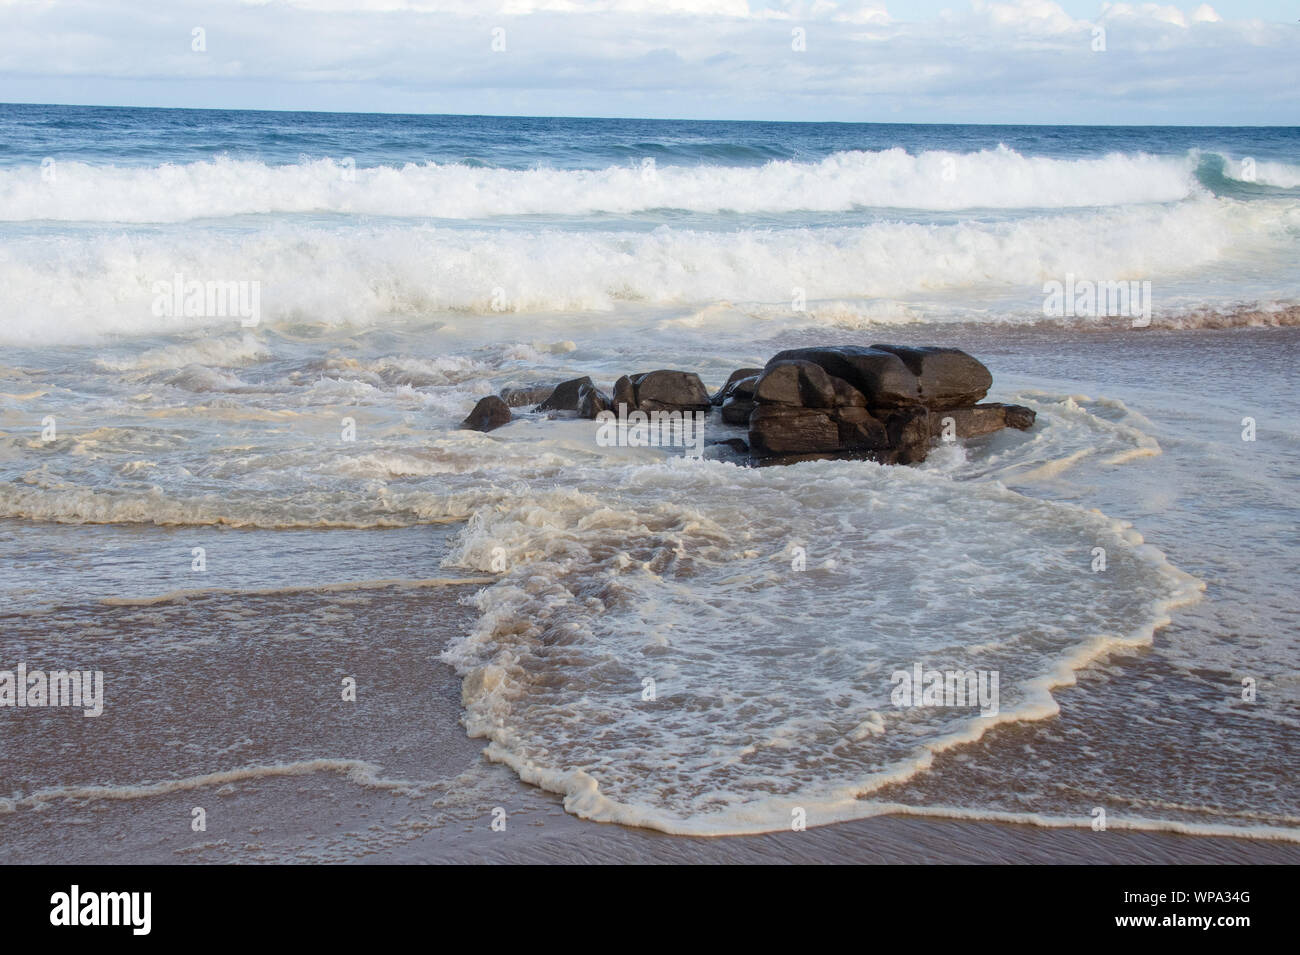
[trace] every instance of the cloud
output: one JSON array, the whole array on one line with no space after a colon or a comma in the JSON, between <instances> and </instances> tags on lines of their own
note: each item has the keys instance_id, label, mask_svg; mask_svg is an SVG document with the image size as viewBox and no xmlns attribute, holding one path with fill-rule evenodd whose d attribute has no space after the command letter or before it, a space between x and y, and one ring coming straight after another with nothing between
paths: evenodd
<instances>
[{"instance_id":1,"label":"cloud","mask_svg":"<svg viewBox=\"0 0 1300 955\"><path fill-rule=\"evenodd\" d=\"M1223 19L1206 3L1194 9L1154 4L1108 3L1094 20L1075 18L1054 0L982 0L930 19L897 19L882 2L806 0L177 0L164 6L98 0L0 0L0 100L433 112L966 122L1101 123L1296 123L1295 89L1300 87L1300 33L1295 24ZM206 51L191 50L191 30L205 29ZM1094 48L1097 27L1105 26L1104 52Z\"/></svg>"}]
</instances>

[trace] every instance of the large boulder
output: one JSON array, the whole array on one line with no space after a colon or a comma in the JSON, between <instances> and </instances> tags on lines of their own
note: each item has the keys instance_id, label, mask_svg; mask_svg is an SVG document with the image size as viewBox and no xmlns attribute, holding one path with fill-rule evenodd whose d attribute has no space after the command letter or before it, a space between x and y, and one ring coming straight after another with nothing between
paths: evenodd
<instances>
[{"instance_id":1,"label":"large boulder","mask_svg":"<svg viewBox=\"0 0 1300 955\"><path fill-rule=\"evenodd\" d=\"M460 425L461 429L489 432L509 422L512 418L511 410L503 399L495 395L491 395L480 399L467 417Z\"/></svg>"},{"instance_id":2,"label":"large boulder","mask_svg":"<svg viewBox=\"0 0 1300 955\"><path fill-rule=\"evenodd\" d=\"M992 384L992 375L981 362L959 349L930 346L920 347L877 344L871 348L896 355L916 378L918 383L917 401L933 411L945 410L975 404L984 398Z\"/></svg>"},{"instance_id":3,"label":"large boulder","mask_svg":"<svg viewBox=\"0 0 1300 955\"><path fill-rule=\"evenodd\" d=\"M592 387L593 383L589 377L583 377L563 382L555 387L547 398L539 404L536 410L541 411L577 411L579 403L579 391L583 386Z\"/></svg>"},{"instance_id":4,"label":"large boulder","mask_svg":"<svg viewBox=\"0 0 1300 955\"><path fill-rule=\"evenodd\" d=\"M769 361L765 370L786 361L806 361L818 366L829 375L842 379L863 395L868 408L899 407L917 403L920 395L920 385L916 376L898 355L881 349L850 345L790 349L780 352Z\"/></svg>"}]
</instances>

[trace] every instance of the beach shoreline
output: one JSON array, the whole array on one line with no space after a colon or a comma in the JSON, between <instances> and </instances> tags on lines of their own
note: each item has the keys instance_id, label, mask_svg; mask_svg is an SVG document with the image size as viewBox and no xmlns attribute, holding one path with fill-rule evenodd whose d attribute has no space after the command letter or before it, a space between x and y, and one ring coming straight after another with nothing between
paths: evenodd
<instances>
[{"instance_id":1,"label":"beach shoreline","mask_svg":"<svg viewBox=\"0 0 1300 955\"><path fill-rule=\"evenodd\" d=\"M1059 716L994 728L980 740L937 755L934 765L884 797L910 804L915 815L890 814L761 835L697 837L588 821L564 812L561 797L525 784L508 768L485 761L483 740L466 737L460 678L438 655L477 623L468 601L488 578L468 565L439 566L465 525L419 525L397 530L214 530L200 541L237 569L207 589L180 589L165 575L141 592L113 574L114 553L131 576L134 552L185 551L194 529L102 524L94 531L102 579L82 580L83 602L47 610L15 610L0 645L6 659L38 652L44 665L81 659L89 645L106 671L109 704L101 718L18 710L0 755L16 771L0 796L0 863L20 862L839 862L1296 864L1300 845L1280 840L1125 829L1126 820L1147 814L1129 792L1154 798L1178 765L1221 766L1257 793L1237 806L1242 820L1253 811L1285 827L1285 803L1271 811L1270 779L1282 786L1286 770L1256 744L1259 721L1221 702L1240 668L1268 668L1278 649L1261 637L1228 637L1236 607L1249 602L1262 635L1282 631L1289 605L1283 576L1249 571L1266 538L1204 546L1220 520L1212 494L1187 500L1209 530L1185 523L1167 490L1214 486L1186 475L1235 474L1236 463L1211 449L1235 436L1235 414L1260 397L1227 391L1212 418L1189 417L1180 390L1196 386L1183 353L1211 349L1226 363L1283 369L1261 393L1284 403L1286 357L1300 341L1297 329L1078 332L1063 344L1059 330L901 329L894 339L936 338L986 356L1003 390L1030 389L1039 379L1125 398L1160 438L1161 451L1118 466L1099 463L1084 472L1089 504L1134 522L1174 563L1210 583L1204 600L1177 612L1149 646L1115 653L1079 671L1077 684L1056 689ZM998 792L1044 759L1078 813L1074 829L951 817L926 806L1032 815L1042 797L1031 790L994 806ZM1028 495L1078 497L1076 483L1030 481ZM1192 823L1214 818L1167 800L1148 804ZM1228 760L1196 723L1209 717L1236 754ZM1110 830L1092 832L1088 812L1109 805ZM340 679L357 678L357 703L339 701ZM1282 504L1264 490L1255 511L1269 519ZM7 540L28 540L42 525L7 526ZM81 543L90 527L58 526L59 538ZM1286 693L1285 672L1264 681L1265 693ZM1091 380L1098 362L1109 363L1103 393ZM283 555L257 574L258 553ZM206 830L191 827L194 808L204 809ZM1104 759L1093 747L1109 740L1118 748ZM1192 701L1166 713L1165 699ZM1285 441L1268 452L1288 461Z\"/></svg>"}]
</instances>

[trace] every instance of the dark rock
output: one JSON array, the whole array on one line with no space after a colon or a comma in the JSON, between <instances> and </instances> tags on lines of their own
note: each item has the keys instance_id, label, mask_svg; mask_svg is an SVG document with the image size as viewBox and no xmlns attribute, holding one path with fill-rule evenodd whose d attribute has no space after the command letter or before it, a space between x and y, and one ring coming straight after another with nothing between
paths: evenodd
<instances>
[{"instance_id":1,"label":"dark rock","mask_svg":"<svg viewBox=\"0 0 1300 955\"><path fill-rule=\"evenodd\" d=\"M579 417L594 420L600 412L611 409L611 400L609 396L592 385L585 384L579 387L577 410Z\"/></svg>"},{"instance_id":2,"label":"dark rock","mask_svg":"<svg viewBox=\"0 0 1300 955\"><path fill-rule=\"evenodd\" d=\"M845 345L791 349L780 352L768 362L767 369L780 362L799 360L811 362L832 376L840 378L864 395L866 408L899 407L917 403L920 396L919 380L898 355L879 349L860 346Z\"/></svg>"},{"instance_id":3,"label":"dark rock","mask_svg":"<svg viewBox=\"0 0 1300 955\"><path fill-rule=\"evenodd\" d=\"M866 407L866 397L843 379L830 375L818 365L803 359L771 363L758 380L753 393L754 400L760 403L778 403L806 407L830 408L835 407Z\"/></svg>"},{"instance_id":4,"label":"dark rock","mask_svg":"<svg viewBox=\"0 0 1300 955\"><path fill-rule=\"evenodd\" d=\"M992 375L983 364L965 352L954 348L897 346L876 343L872 348L897 355L919 382L918 402L933 410L944 410L975 404L985 396L992 384Z\"/></svg>"},{"instance_id":5,"label":"dark rock","mask_svg":"<svg viewBox=\"0 0 1300 955\"><path fill-rule=\"evenodd\" d=\"M930 445L930 412L924 406L915 405L892 410L885 418L885 424L889 447L892 453L890 463L909 464L921 463L927 457Z\"/></svg>"},{"instance_id":6,"label":"dark rock","mask_svg":"<svg viewBox=\"0 0 1300 955\"><path fill-rule=\"evenodd\" d=\"M1004 405L1007 426L1020 430L1027 430L1035 424L1037 412L1024 406L1014 405Z\"/></svg>"},{"instance_id":7,"label":"dark rock","mask_svg":"<svg viewBox=\"0 0 1300 955\"><path fill-rule=\"evenodd\" d=\"M636 396L634 387L630 378L626 375L619 378L614 387L612 398L613 405L616 410L625 405L628 411L636 410Z\"/></svg>"},{"instance_id":8,"label":"dark rock","mask_svg":"<svg viewBox=\"0 0 1300 955\"><path fill-rule=\"evenodd\" d=\"M829 376L835 393L834 403L836 407L856 407L865 408L867 404L866 396L856 388L843 379L835 376Z\"/></svg>"},{"instance_id":9,"label":"dark rock","mask_svg":"<svg viewBox=\"0 0 1300 955\"><path fill-rule=\"evenodd\" d=\"M988 403L950 409L931 414L929 422L931 438L942 439L948 418L952 421L952 433L954 437L963 439L981 436L1011 427L1023 430L1033 425L1036 416L1035 412L1022 406L997 403Z\"/></svg>"},{"instance_id":10,"label":"dark rock","mask_svg":"<svg viewBox=\"0 0 1300 955\"><path fill-rule=\"evenodd\" d=\"M811 362L803 360L771 361L759 379L754 392L754 399L760 403L775 403L808 408L834 408L835 392L830 375L819 366Z\"/></svg>"},{"instance_id":11,"label":"dark rock","mask_svg":"<svg viewBox=\"0 0 1300 955\"><path fill-rule=\"evenodd\" d=\"M582 386L593 387L593 383L589 377L584 377L566 381L556 386L548 397L537 407L537 411L578 411L579 390Z\"/></svg>"},{"instance_id":12,"label":"dark rock","mask_svg":"<svg viewBox=\"0 0 1300 955\"><path fill-rule=\"evenodd\" d=\"M829 410L803 408L779 404L758 404L749 418L749 444L754 453L762 455L780 455L835 451L839 449L839 428Z\"/></svg>"},{"instance_id":13,"label":"dark rock","mask_svg":"<svg viewBox=\"0 0 1300 955\"><path fill-rule=\"evenodd\" d=\"M724 399L732 397L744 400L753 401L758 382L762 374L761 369L758 373L742 379L738 379L728 386Z\"/></svg>"},{"instance_id":14,"label":"dark rock","mask_svg":"<svg viewBox=\"0 0 1300 955\"><path fill-rule=\"evenodd\" d=\"M725 423L733 425L745 425L749 420L751 414L756 406L755 402L737 397L728 397L721 408L721 417Z\"/></svg>"},{"instance_id":15,"label":"dark rock","mask_svg":"<svg viewBox=\"0 0 1300 955\"><path fill-rule=\"evenodd\" d=\"M495 395L490 395L479 400L467 418L461 423L460 428L465 429L488 432L505 424L512 420L512 414L509 407L503 399Z\"/></svg>"},{"instance_id":16,"label":"dark rock","mask_svg":"<svg viewBox=\"0 0 1300 955\"><path fill-rule=\"evenodd\" d=\"M632 376L631 382L635 392L637 409L644 411L660 410L707 411L710 406L709 396L701 380L695 373L669 370L659 370Z\"/></svg>"},{"instance_id":17,"label":"dark rock","mask_svg":"<svg viewBox=\"0 0 1300 955\"><path fill-rule=\"evenodd\" d=\"M501 391L500 396L510 408L525 407L536 405L546 400L554 391L554 386L548 385L538 385L526 387L507 387Z\"/></svg>"},{"instance_id":18,"label":"dark rock","mask_svg":"<svg viewBox=\"0 0 1300 955\"><path fill-rule=\"evenodd\" d=\"M864 450L877 451L887 449L890 444L889 434L884 423L870 414L865 408L851 406L836 409L833 414L838 430L839 448L845 451L860 451Z\"/></svg>"},{"instance_id":19,"label":"dark rock","mask_svg":"<svg viewBox=\"0 0 1300 955\"><path fill-rule=\"evenodd\" d=\"M728 438L730 439L712 440L705 442L710 446L722 446L727 447L740 454L748 454L750 449L748 444L745 440L738 438Z\"/></svg>"},{"instance_id":20,"label":"dark rock","mask_svg":"<svg viewBox=\"0 0 1300 955\"><path fill-rule=\"evenodd\" d=\"M764 369L756 368L742 368L733 372L721 388L710 399L710 403L715 406L721 406L725 398L729 396L731 387L738 381L760 375Z\"/></svg>"}]
</instances>

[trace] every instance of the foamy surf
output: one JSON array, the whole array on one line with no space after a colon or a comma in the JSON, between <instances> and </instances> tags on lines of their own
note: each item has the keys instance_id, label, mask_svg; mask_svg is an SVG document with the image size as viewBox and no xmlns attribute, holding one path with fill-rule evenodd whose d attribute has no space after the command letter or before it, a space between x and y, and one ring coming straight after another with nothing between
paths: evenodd
<instances>
[{"instance_id":1,"label":"foamy surf","mask_svg":"<svg viewBox=\"0 0 1300 955\"><path fill-rule=\"evenodd\" d=\"M1065 159L1029 156L1002 146L970 153L934 149L914 154L901 149L838 152L817 162L773 161L760 166L628 164L597 169L495 169L472 165L427 163L361 168L328 158L283 165L229 158L180 165L144 166L100 166L77 162L61 163L56 189L28 169L0 169L0 221L93 221L159 223L248 215L328 213L447 219L480 219L498 216L620 214L666 209L711 213L846 211L858 208L898 208L936 210L1085 207L1178 201L1203 190L1195 176L1197 158L1114 153L1096 158ZM1296 176L1296 168L1273 163L1261 173L1284 184Z\"/></svg>"},{"instance_id":2,"label":"foamy surf","mask_svg":"<svg viewBox=\"0 0 1300 955\"><path fill-rule=\"evenodd\" d=\"M467 729L489 740L487 756L511 766L524 780L564 795L567 809L585 818L694 834L735 834L788 829L795 808L813 824L869 815L877 810L860 802L879 789L925 771L936 752L974 740L1001 723L1043 719L1057 713L1051 690L1073 682L1073 672L1118 648L1145 645L1173 608L1195 599L1201 587L1131 529L1092 511L1025 498L994 483L956 482L942 475L870 465L825 463L762 471L682 463L626 473L617 501L582 489L594 476L574 475L569 490L532 493L471 519L452 564L472 568L503 551L511 571L478 597L481 625L444 655L463 673ZM933 667L1001 672L1002 704L996 716L891 706L890 673L918 662ZM1104 546L1112 568L1104 577L1089 570L1089 554ZM804 548L807 570L790 570L792 547ZM645 680L653 680L654 700L644 700Z\"/></svg>"},{"instance_id":3,"label":"foamy surf","mask_svg":"<svg viewBox=\"0 0 1300 955\"><path fill-rule=\"evenodd\" d=\"M882 303L894 303L906 321L1045 319L1043 283L1072 276L1151 281L1161 313L1240 305L1250 286L1237 284L1226 299L1216 285L1255 274L1261 308L1284 300L1299 214L1292 203L1201 198L1180 203L1056 210L1039 215L921 223L882 218L854 226L710 229L664 224L652 229L516 230L352 223L339 227L283 223L249 235L239 231L123 232L24 237L0 246L0 278L26 305L0 329L5 341L17 344L104 342L121 335L240 332L241 317L173 313L170 293L159 309L157 288L212 277L260 283L257 325L224 355L196 345L185 355L168 345L139 360L173 364L185 361L245 365L259 356L261 330L270 327L291 334L302 326L358 330L440 320L452 331L477 337L498 324L505 335L573 338L575 315L590 314L592 328L623 327L641 307L688 311L707 330L707 308L724 301L739 306L751 325L770 333L793 325L860 326L882 320ZM794 310L793 295L807 303Z\"/></svg>"},{"instance_id":4,"label":"foamy surf","mask_svg":"<svg viewBox=\"0 0 1300 955\"><path fill-rule=\"evenodd\" d=\"M71 786L44 789L31 793L0 797L0 816L23 810L38 810L50 803L60 802L89 803L100 801L121 801L143 799L216 787L223 787L275 777L300 776L321 772L342 774L358 785L401 793L418 792L421 783L384 778L380 766L361 760L312 759L289 763L241 767L188 777L140 784Z\"/></svg>"}]
</instances>

